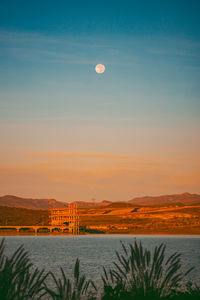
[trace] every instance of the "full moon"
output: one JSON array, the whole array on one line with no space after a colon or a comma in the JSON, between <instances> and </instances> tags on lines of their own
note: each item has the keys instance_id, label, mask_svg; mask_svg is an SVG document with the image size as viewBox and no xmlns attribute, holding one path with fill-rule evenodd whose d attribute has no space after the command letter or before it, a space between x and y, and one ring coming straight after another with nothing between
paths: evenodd
<instances>
[{"instance_id":1,"label":"full moon","mask_svg":"<svg viewBox=\"0 0 200 300\"><path fill-rule=\"evenodd\" d=\"M105 70L105 66L102 64L97 64L95 68L96 72L100 74L104 72Z\"/></svg>"}]
</instances>

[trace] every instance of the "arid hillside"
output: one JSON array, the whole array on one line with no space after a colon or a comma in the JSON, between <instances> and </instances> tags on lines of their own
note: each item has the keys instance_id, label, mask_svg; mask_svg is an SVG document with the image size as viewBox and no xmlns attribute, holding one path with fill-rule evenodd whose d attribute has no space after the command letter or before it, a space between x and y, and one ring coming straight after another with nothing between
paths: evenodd
<instances>
[{"instance_id":1,"label":"arid hillside","mask_svg":"<svg viewBox=\"0 0 200 300\"><path fill-rule=\"evenodd\" d=\"M14 207L30 209L39 210L45 210L50 208L67 206L67 203L58 201L54 199L41 199L23 198L11 195L7 195L5 196L0 197L0 206Z\"/></svg>"},{"instance_id":2,"label":"arid hillside","mask_svg":"<svg viewBox=\"0 0 200 300\"><path fill-rule=\"evenodd\" d=\"M9 207L0 206L0 226L9 225L47 225L49 221L48 211L46 210L33 210L21 208Z\"/></svg>"},{"instance_id":3,"label":"arid hillside","mask_svg":"<svg viewBox=\"0 0 200 300\"><path fill-rule=\"evenodd\" d=\"M200 205L183 206L149 207L138 207L125 203L124 208L121 202L119 205L111 205L104 208L99 208L86 210L81 210L80 215L81 223L89 228L94 229L103 230L108 233L122 233L155 234L153 233L168 234L200 234Z\"/></svg>"},{"instance_id":4,"label":"arid hillside","mask_svg":"<svg viewBox=\"0 0 200 300\"><path fill-rule=\"evenodd\" d=\"M92 230L98 230L102 232L109 233L160 234L200 234L200 210L199 195L184 193L186 194L177 195L154 197L146 197L134 199L134 204L132 201L126 202L113 202L105 201L97 203L78 201L80 221L80 225ZM0 204L8 202L13 205L19 205L18 203L34 207L34 209L27 209L16 207L0 206L0 225L48 225L49 223L47 208L63 206L67 204L55 200L35 199L24 199L12 196L0 197ZM155 200L157 203L159 198L159 204L155 205ZM37 209L42 206L46 209Z\"/></svg>"},{"instance_id":5,"label":"arid hillside","mask_svg":"<svg viewBox=\"0 0 200 300\"><path fill-rule=\"evenodd\" d=\"M200 195L196 194L184 193L182 194L169 195L155 196L149 196L133 198L132 200L126 201L124 200L120 202L113 202L105 200L98 202L93 201L89 202L83 201L75 201L81 209L82 208L107 207L118 207L120 204L123 208L124 205L129 206L133 205L136 206L168 206L175 205L179 206L192 205L200 205ZM51 208L61 207L68 206L68 203L55 200L56 199L40 199L24 198L12 195L6 195L0 197L0 206L17 207L31 209L41 209L43 210Z\"/></svg>"},{"instance_id":6,"label":"arid hillside","mask_svg":"<svg viewBox=\"0 0 200 300\"><path fill-rule=\"evenodd\" d=\"M200 195L196 194L184 193L182 194L167 195L157 196L149 196L133 198L132 200L128 201L130 203L135 205L146 206L153 206L180 205L190 205L199 204L200 206Z\"/></svg>"}]
</instances>

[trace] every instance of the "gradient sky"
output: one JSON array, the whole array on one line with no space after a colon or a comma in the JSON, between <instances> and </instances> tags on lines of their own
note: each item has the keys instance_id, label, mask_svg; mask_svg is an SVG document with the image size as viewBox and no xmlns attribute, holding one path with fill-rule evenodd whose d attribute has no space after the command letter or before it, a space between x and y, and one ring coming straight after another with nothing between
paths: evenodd
<instances>
[{"instance_id":1,"label":"gradient sky","mask_svg":"<svg viewBox=\"0 0 200 300\"><path fill-rule=\"evenodd\" d=\"M185 192L200 193L200 161L199 157L200 145L199 131L200 93L200 21L199 17L200 1L153 0L139 1L102 1L0 0L0 177L0 195L11 194L25 197L46 198L71 201L78 200L90 201L94 197L96 201L107 200L129 200L135 196L168 194ZM105 64L106 70L104 74L96 74L94 68L97 63Z\"/></svg>"}]
</instances>

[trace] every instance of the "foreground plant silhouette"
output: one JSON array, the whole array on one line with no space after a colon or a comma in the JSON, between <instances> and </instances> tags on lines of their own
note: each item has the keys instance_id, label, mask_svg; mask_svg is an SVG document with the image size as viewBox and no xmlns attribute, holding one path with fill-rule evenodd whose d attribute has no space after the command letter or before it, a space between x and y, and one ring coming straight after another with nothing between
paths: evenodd
<instances>
[{"instance_id":1,"label":"foreground plant silhouette","mask_svg":"<svg viewBox=\"0 0 200 300\"><path fill-rule=\"evenodd\" d=\"M152 254L148 249L144 249L141 243L130 244L127 248L122 242L123 253L116 252L118 262L114 262L114 268L107 270L104 267L102 278L104 287L103 291L97 292L95 285L91 280L86 280L85 276L80 274L80 262L77 258L74 269L73 279L68 278L61 267L61 278L57 279L51 271L46 275L44 270L33 269L27 253L21 245L9 259L4 253L5 245L3 239L0 246L0 300L37 300L41 299L64 300L98 299L105 300L130 300L155 299L192 300L200 300L200 286L194 285L188 281L183 287L183 280L193 268L191 268L186 272L181 272L181 254L177 253L172 254L169 258L166 258L165 245L163 244L155 248ZM50 281L47 281L47 276L53 280L54 289L49 285Z\"/></svg>"},{"instance_id":2,"label":"foreground plant silhouette","mask_svg":"<svg viewBox=\"0 0 200 300\"><path fill-rule=\"evenodd\" d=\"M5 243L4 238L0 245L0 299L4 300L35 299L35 298L40 299L46 294L43 284L47 276L48 275L44 275L44 270L39 271L39 269L31 270L32 264L29 259L28 254L21 245L10 258L6 257L4 253L5 247Z\"/></svg>"},{"instance_id":3,"label":"foreground plant silhouette","mask_svg":"<svg viewBox=\"0 0 200 300\"><path fill-rule=\"evenodd\" d=\"M151 299L170 298L174 296L178 293L182 281L194 268L190 268L186 273L181 272L181 259L180 261L181 254L177 253L172 254L167 260L165 257L165 252L166 246L162 244L154 250L153 254L148 250L143 248L142 244L135 241L134 245L130 244L128 249L122 242L123 254L116 253L118 261L114 263L115 268L109 270L103 269L104 273L102 277L104 285L104 294L102 298L103 300L116 299L141 299L146 298ZM190 295L193 287L191 285Z\"/></svg>"},{"instance_id":4,"label":"foreground plant silhouette","mask_svg":"<svg viewBox=\"0 0 200 300\"><path fill-rule=\"evenodd\" d=\"M53 300L80 300L84 294L87 299L95 299L95 297L91 290L88 294L88 288L90 288L90 285L96 292L96 288L93 282L94 281L88 280L86 282L86 278L85 275L80 276L80 263L79 259L77 259L75 264L74 271L74 275L73 282L68 278L67 278L65 273L61 266L61 268L60 268L62 276L62 279L56 279L55 275L51 272L49 274L51 275L56 286L56 290L51 290L46 284L45 288L48 294L49 295L50 295Z\"/></svg>"}]
</instances>

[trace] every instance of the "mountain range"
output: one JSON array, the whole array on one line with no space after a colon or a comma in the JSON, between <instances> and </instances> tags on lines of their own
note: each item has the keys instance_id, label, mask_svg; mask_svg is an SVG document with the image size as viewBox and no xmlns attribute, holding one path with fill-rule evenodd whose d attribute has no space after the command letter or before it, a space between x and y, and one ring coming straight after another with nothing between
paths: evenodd
<instances>
[{"instance_id":1,"label":"mountain range","mask_svg":"<svg viewBox=\"0 0 200 300\"><path fill-rule=\"evenodd\" d=\"M23 198L11 195L7 195L5 196L0 197L0 206L16 207L23 208L31 209L36 210L46 210L50 208L61 207L69 205L67 203L58 201L54 199L41 199Z\"/></svg>"},{"instance_id":2,"label":"mountain range","mask_svg":"<svg viewBox=\"0 0 200 300\"><path fill-rule=\"evenodd\" d=\"M128 201L130 203L134 205L148 206L152 206L177 205L191 205L200 204L200 195L196 194L192 194L185 192L187 193L179 194L168 195L156 196L157 197L152 196L138 197Z\"/></svg>"},{"instance_id":3,"label":"mountain range","mask_svg":"<svg viewBox=\"0 0 200 300\"><path fill-rule=\"evenodd\" d=\"M189 205L195 205L200 204L200 195L196 194L185 193L181 194L177 194L158 196L153 196L137 197L130 200L129 201L113 202L106 200L97 203L93 202L77 201L79 207L86 208L91 208L97 206L113 206L126 207L131 205L134 206L173 206L182 205L180 206ZM24 198L11 195L7 195L0 197L0 206L15 207L31 209L38 210L47 210L51 208L61 207L68 206L68 203L55 200L56 199L40 199Z\"/></svg>"}]
</instances>

